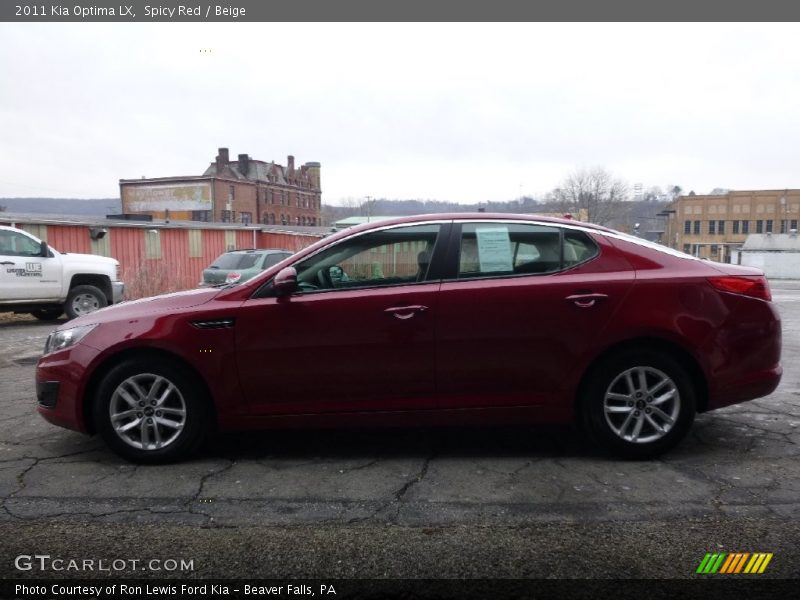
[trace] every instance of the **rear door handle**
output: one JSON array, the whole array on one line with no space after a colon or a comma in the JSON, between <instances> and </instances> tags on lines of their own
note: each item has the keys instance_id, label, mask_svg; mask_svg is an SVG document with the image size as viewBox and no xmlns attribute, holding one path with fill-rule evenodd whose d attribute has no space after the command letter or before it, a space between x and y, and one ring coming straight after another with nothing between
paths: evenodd
<instances>
[{"instance_id":1,"label":"rear door handle","mask_svg":"<svg viewBox=\"0 0 800 600\"><path fill-rule=\"evenodd\" d=\"M578 294L574 294L566 297L565 300L571 302L581 308L589 308L594 306L597 302L608 298L608 294L596 293L582 293Z\"/></svg>"},{"instance_id":2,"label":"rear door handle","mask_svg":"<svg viewBox=\"0 0 800 600\"><path fill-rule=\"evenodd\" d=\"M8 266L9 265L15 265L15 263L10 261L2 261L4 262L0 262L0 265Z\"/></svg>"},{"instance_id":3,"label":"rear door handle","mask_svg":"<svg viewBox=\"0 0 800 600\"><path fill-rule=\"evenodd\" d=\"M411 305L409 306L393 307L385 309L383 313L390 314L399 320L406 320L412 318L417 313L425 312L429 307L422 305Z\"/></svg>"}]
</instances>

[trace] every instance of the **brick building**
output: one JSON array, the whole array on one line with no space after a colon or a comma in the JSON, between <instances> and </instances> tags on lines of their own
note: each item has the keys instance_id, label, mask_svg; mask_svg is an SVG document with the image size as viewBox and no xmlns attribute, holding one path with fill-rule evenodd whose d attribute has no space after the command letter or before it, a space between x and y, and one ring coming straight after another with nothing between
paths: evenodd
<instances>
[{"instance_id":1,"label":"brick building","mask_svg":"<svg viewBox=\"0 0 800 600\"><path fill-rule=\"evenodd\" d=\"M731 191L724 194L680 196L665 209L666 221L663 242L671 247L702 258L706 258L720 262L730 262L731 252L742 246L749 234L785 234L797 229L800 216L800 190L796 189L745 191Z\"/></svg>"},{"instance_id":2,"label":"brick building","mask_svg":"<svg viewBox=\"0 0 800 600\"><path fill-rule=\"evenodd\" d=\"M148 214L157 219L172 219L245 224L254 223L301 226L316 226L321 224L320 214L321 208L320 163L308 162L296 169L293 155L288 156L286 166L253 159L246 154L238 154L238 160L230 161L228 148L220 148L216 157L202 175L138 179L120 179L120 188L123 214Z\"/></svg>"}]
</instances>

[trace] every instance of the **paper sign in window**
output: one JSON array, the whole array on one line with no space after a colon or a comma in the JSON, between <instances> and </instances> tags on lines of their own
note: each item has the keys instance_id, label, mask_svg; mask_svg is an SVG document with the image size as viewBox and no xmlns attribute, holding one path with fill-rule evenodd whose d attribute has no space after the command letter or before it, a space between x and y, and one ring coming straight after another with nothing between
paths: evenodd
<instances>
[{"instance_id":1,"label":"paper sign in window","mask_svg":"<svg viewBox=\"0 0 800 600\"><path fill-rule=\"evenodd\" d=\"M481 272L509 272L513 270L511 247L508 229L504 227L490 227L485 228L477 228L476 233L480 268Z\"/></svg>"}]
</instances>

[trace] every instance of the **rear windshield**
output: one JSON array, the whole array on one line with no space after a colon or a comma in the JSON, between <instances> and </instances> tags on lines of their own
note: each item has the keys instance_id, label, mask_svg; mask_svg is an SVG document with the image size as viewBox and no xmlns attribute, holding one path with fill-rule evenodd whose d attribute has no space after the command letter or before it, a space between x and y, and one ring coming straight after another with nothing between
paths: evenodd
<instances>
[{"instance_id":1,"label":"rear windshield","mask_svg":"<svg viewBox=\"0 0 800 600\"><path fill-rule=\"evenodd\" d=\"M234 253L227 253L219 257L211 266L211 268L215 268L228 270L235 269L246 269L254 267L260 255L253 253L244 254Z\"/></svg>"}]
</instances>

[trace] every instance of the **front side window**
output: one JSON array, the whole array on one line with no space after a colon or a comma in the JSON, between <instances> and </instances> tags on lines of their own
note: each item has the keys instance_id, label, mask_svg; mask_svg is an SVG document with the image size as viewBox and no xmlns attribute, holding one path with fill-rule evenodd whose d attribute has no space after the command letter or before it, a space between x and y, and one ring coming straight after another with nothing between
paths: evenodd
<instances>
[{"instance_id":1,"label":"front side window","mask_svg":"<svg viewBox=\"0 0 800 600\"><path fill-rule=\"evenodd\" d=\"M424 281L427 276L431 259L439 232L439 224L390 228L361 235L341 242L295 265L298 275L298 284L302 292L311 292L411 284Z\"/></svg>"},{"instance_id":2,"label":"front side window","mask_svg":"<svg viewBox=\"0 0 800 600\"><path fill-rule=\"evenodd\" d=\"M505 276L552 273L572 267L597 255L599 250L592 240L583 232L550 226L501 223L470 223L462 225L462 232L459 261L458 278Z\"/></svg>"},{"instance_id":3,"label":"front side window","mask_svg":"<svg viewBox=\"0 0 800 600\"><path fill-rule=\"evenodd\" d=\"M41 244L36 242L31 238L23 234L9 231L0 231L0 255L23 256L40 256L41 252Z\"/></svg>"}]
</instances>

